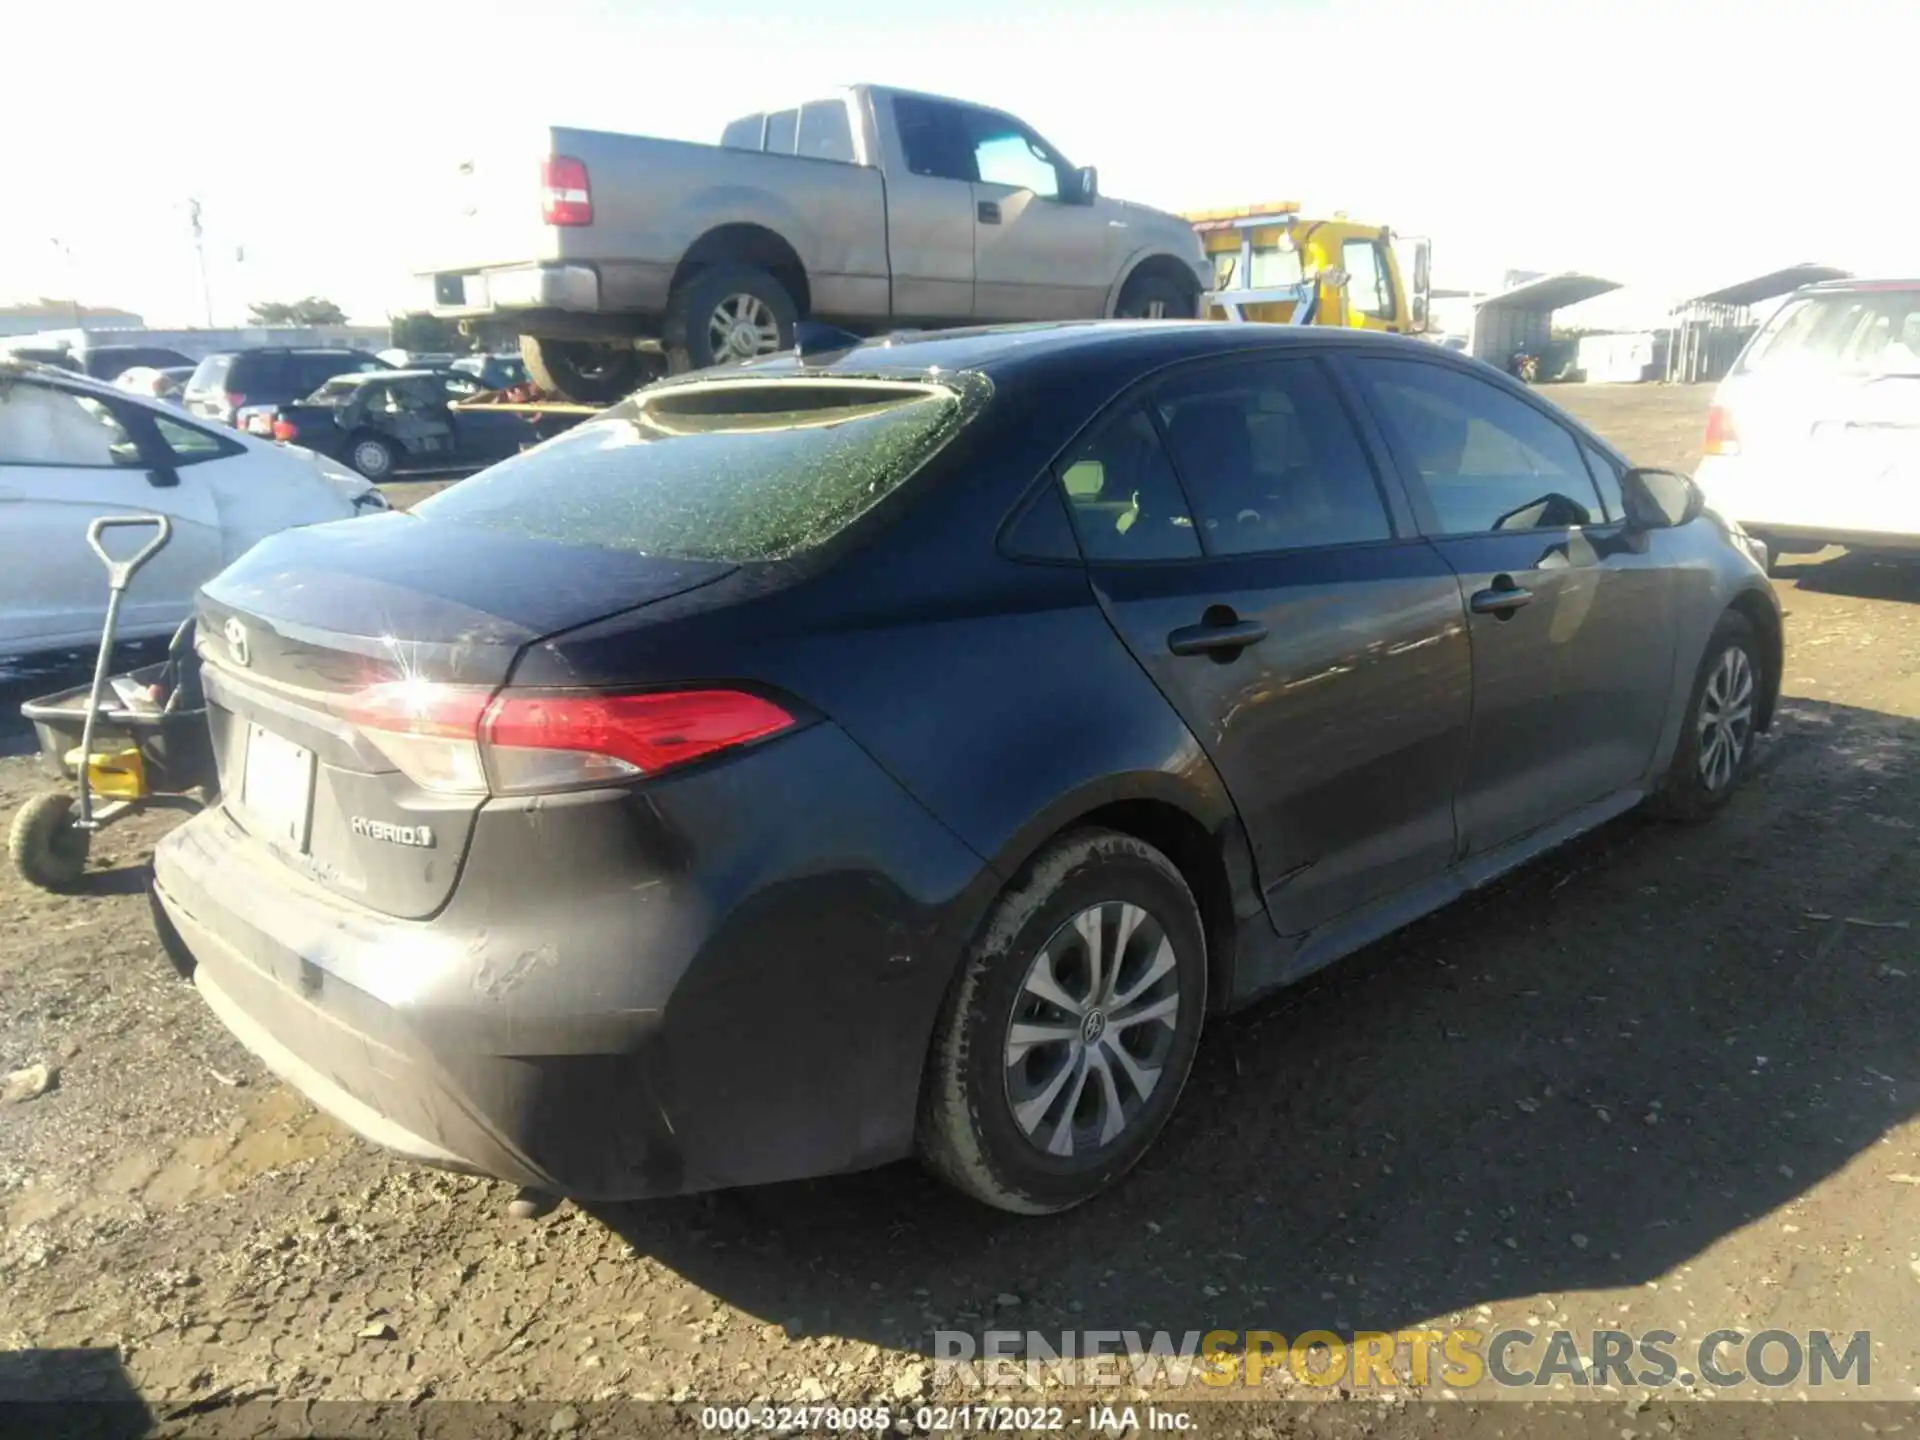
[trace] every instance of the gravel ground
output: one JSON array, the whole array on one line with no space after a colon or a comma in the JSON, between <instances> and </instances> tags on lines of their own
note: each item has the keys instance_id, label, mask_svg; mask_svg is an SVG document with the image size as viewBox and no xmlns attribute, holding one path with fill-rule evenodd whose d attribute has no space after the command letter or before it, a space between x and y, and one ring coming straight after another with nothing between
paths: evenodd
<instances>
[{"instance_id":1,"label":"gravel ground","mask_svg":"<svg viewBox=\"0 0 1920 1440\"><path fill-rule=\"evenodd\" d=\"M45 1094L0 1104L0 1396L135 1393L159 1411L248 1400L910 1399L934 1393L934 1330L1161 1329L1668 1328L1688 1343L1719 1327L1873 1332L1871 1383L1845 1392L1905 1402L1920 1394L1919 1066L1914 1045L1920 879L1920 570L1830 554L1788 568L1777 582L1789 616L1787 699L1744 792L1708 827L1677 830L1632 815L1260 1007L1211 1027L1185 1100L1157 1149L1119 1193L1060 1219L1021 1220L970 1206L907 1165L833 1180L511 1221L505 1188L391 1161L314 1113L249 1058L169 969L147 915L143 861L172 818L156 813L105 832L88 894L53 898L0 875L0 1072L44 1063L56 1073ZM1550 390L1646 463L1690 466L1707 392L1647 386ZM1669 1392L1645 1418L1655 1431L1745 1433L1755 1412L1685 1404L1705 1383ZM1365 1409L1374 1433L1431 1433L1433 1384ZM0 761L0 817L44 782L19 755ZM0 693L0 714L45 684L42 677Z\"/></svg>"}]
</instances>

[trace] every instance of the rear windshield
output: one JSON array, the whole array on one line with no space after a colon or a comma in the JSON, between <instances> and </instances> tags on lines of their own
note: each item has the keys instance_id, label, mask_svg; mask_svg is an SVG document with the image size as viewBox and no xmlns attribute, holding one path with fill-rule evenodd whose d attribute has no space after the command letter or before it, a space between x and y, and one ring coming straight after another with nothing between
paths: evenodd
<instances>
[{"instance_id":1,"label":"rear windshield","mask_svg":"<svg viewBox=\"0 0 1920 1440\"><path fill-rule=\"evenodd\" d=\"M194 370L185 388L198 391L207 391L223 389L225 380L233 362L233 355L222 354L208 357L202 360Z\"/></svg>"},{"instance_id":2,"label":"rear windshield","mask_svg":"<svg viewBox=\"0 0 1920 1440\"><path fill-rule=\"evenodd\" d=\"M414 514L564 543L591 545L668 558L740 562L780 560L817 546L846 528L909 478L984 404L991 388L983 377L962 375L940 385L855 380L722 381L647 391L529 451L504 461L414 507Z\"/></svg>"},{"instance_id":3,"label":"rear windshield","mask_svg":"<svg viewBox=\"0 0 1920 1440\"><path fill-rule=\"evenodd\" d=\"M1920 288L1905 290L1827 292L1789 300L1758 333L1739 364L1741 373L1801 371L1871 373L1920 373Z\"/></svg>"}]
</instances>

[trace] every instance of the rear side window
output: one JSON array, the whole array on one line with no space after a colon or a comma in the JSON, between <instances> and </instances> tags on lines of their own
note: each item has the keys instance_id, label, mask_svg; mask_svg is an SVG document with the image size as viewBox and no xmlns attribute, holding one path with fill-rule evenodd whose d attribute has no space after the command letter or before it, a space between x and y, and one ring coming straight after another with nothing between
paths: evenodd
<instances>
[{"instance_id":1,"label":"rear side window","mask_svg":"<svg viewBox=\"0 0 1920 1440\"><path fill-rule=\"evenodd\" d=\"M763 149L768 153L789 154L794 153L798 114L797 110L786 110L768 114Z\"/></svg>"},{"instance_id":2,"label":"rear side window","mask_svg":"<svg viewBox=\"0 0 1920 1440\"><path fill-rule=\"evenodd\" d=\"M729 122L723 131L720 143L723 147L757 150L761 149L761 141L765 115L757 113Z\"/></svg>"},{"instance_id":3,"label":"rear side window","mask_svg":"<svg viewBox=\"0 0 1920 1440\"><path fill-rule=\"evenodd\" d=\"M848 527L913 476L987 402L991 385L982 377L962 374L944 385L826 380L694 383L646 392L530 451L514 456L414 507L416 515L567 544L598 546L669 558L742 562L780 560L819 546Z\"/></svg>"},{"instance_id":4,"label":"rear side window","mask_svg":"<svg viewBox=\"0 0 1920 1440\"><path fill-rule=\"evenodd\" d=\"M1092 562L1131 563L1198 557L1201 547L1176 474L1154 422L1143 407L1135 405L1068 456L1057 472L1085 558Z\"/></svg>"},{"instance_id":5,"label":"rear side window","mask_svg":"<svg viewBox=\"0 0 1920 1440\"><path fill-rule=\"evenodd\" d=\"M1920 372L1920 289L1880 291L1844 291L1814 294L1789 301L1764 326L1740 360L1736 373L1773 372L1824 372L1876 374Z\"/></svg>"},{"instance_id":6,"label":"rear side window","mask_svg":"<svg viewBox=\"0 0 1920 1440\"><path fill-rule=\"evenodd\" d=\"M803 156L851 163L854 159L853 141L846 103L836 100L810 102L801 108L796 153Z\"/></svg>"},{"instance_id":7,"label":"rear side window","mask_svg":"<svg viewBox=\"0 0 1920 1440\"><path fill-rule=\"evenodd\" d=\"M1208 554L1235 554L1330 546L1392 538L1391 526L1366 454L1322 367L1314 360L1284 360L1214 368L1171 382L1153 400Z\"/></svg>"},{"instance_id":8,"label":"rear side window","mask_svg":"<svg viewBox=\"0 0 1920 1440\"><path fill-rule=\"evenodd\" d=\"M1597 492L1571 433L1534 407L1470 373L1439 364L1363 357L1352 362L1374 407L1404 459L1412 464L1441 534L1450 535L1594 525L1606 521Z\"/></svg>"},{"instance_id":9,"label":"rear side window","mask_svg":"<svg viewBox=\"0 0 1920 1440\"><path fill-rule=\"evenodd\" d=\"M94 468L141 467L144 463L141 453L113 408L92 397L30 383L0 382L0 465Z\"/></svg>"}]
</instances>

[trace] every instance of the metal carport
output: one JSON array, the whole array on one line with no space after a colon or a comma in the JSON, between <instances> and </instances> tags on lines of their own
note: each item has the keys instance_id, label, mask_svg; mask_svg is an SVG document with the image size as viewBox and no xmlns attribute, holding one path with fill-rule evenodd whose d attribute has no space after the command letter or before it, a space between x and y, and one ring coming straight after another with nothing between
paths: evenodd
<instances>
[{"instance_id":1,"label":"metal carport","mask_svg":"<svg viewBox=\"0 0 1920 1440\"><path fill-rule=\"evenodd\" d=\"M1531 279L1482 300L1475 307L1471 354L1505 369L1513 353L1524 346L1533 355L1543 355L1550 335L1552 315L1558 310L1621 288L1619 283L1583 273L1568 272Z\"/></svg>"}]
</instances>

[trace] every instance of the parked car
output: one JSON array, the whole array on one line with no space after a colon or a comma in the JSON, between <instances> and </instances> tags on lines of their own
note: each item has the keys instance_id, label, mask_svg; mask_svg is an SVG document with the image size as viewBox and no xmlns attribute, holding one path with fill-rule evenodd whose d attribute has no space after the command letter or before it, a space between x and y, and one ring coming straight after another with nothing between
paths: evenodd
<instances>
[{"instance_id":1,"label":"parked car","mask_svg":"<svg viewBox=\"0 0 1920 1440\"><path fill-rule=\"evenodd\" d=\"M135 366L121 372L113 380L115 387L152 398L178 401L186 383L197 367L192 364L162 368Z\"/></svg>"},{"instance_id":2,"label":"parked car","mask_svg":"<svg viewBox=\"0 0 1920 1440\"><path fill-rule=\"evenodd\" d=\"M524 361L516 354L465 355L455 359L449 369L475 377L483 391L495 391L528 384L529 377Z\"/></svg>"},{"instance_id":3,"label":"parked car","mask_svg":"<svg viewBox=\"0 0 1920 1440\"><path fill-rule=\"evenodd\" d=\"M1793 295L1751 339L1718 389L1710 409L1697 480L1715 508L1737 521L1776 554L1816 551L1828 545L1898 553L1920 551L1920 280L1844 280L1807 287Z\"/></svg>"},{"instance_id":4,"label":"parked car","mask_svg":"<svg viewBox=\"0 0 1920 1440\"><path fill-rule=\"evenodd\" d=\"M452 352L413 352L403 349L396 348L378 352L378 358L384 363L396 369L442 369L448 367L456 357Z\"/></svg>"},{"instance_id":5,"label":"parked car","mask_svg":"<svg viewBox=\"0 0 1920 1440\"><path fill-rule=\"evenodd\" d=\"M961 1190L1012 1211L1057 1211L1115 1182L1147 1149L1180 1095L1206 1015L1246 1004L1651 797L1670 815L1701 819L1728 800L1772 711L1782 666L1780 608L1760 568L1681 475L1633 468L1601 438L1491 368L1416 341L1351 330L1144 324L1034 327L901 339L666 382L399 515L273 538L207 586L198 613L225 806L172 831L155 854L155 890L212 1009L273 1068L360 1133L410 1156L584 1197L654 1195L847 1170L918 1152Z\"/></svg>"},{"instance_id":6,"label":"parked car","mask_svg":"<svg viewBox=\"0 0 1920 1440\"><path fill-rule=\"evenodd\" d=\"M260 347L212 354L200 362L183 389L183 401L190 413L244 429L250 412L267 410L302 398L336 375L390 369L374 355L354 349L327 347Z\"/></svg>"},{"instance_id":7,"label":"parked car","mask_svg":"<svg viewBox=\"0 0 1920 1440\"><path fill-rule=\"evenodd\" d=\"M0 656L98 644L107 600L106 572L86 541L87 524L99 515L162 513L172 519L171 541L132 579L118 627L126 640L169 635L190 612L197 587L265 534L388 508L378 490L331 459L205 426L168 404L145 400L118 388L54 368L0 364L0 532L6 536L7 562L0 566Z\"/></svg>"},{"instance_id":8,"label":"parked car","mask_svg":"<svg viewBox=\"0 0 1920 1440\"><path fill-rule=\"evenodd\" d=\"M720 147L559 127L535 136L541 165L530 169L526 144L502 142L461 162L447 249L417 278L416 308L444 317L499 319L515 328L533 381L584 403L611 403L654 375L660 356L635 344L658 339L672 369L697 368L790 348L795 320L812 317L858 332L976 322L1122 316L1192 316L1213 272L1193 228L1178 216L1100 197L1093 169L1074 166L1019 118L978 105L876 86L857 86L794 108L754 114L726 125Z\"/></svg>"},{"instance_id":9,"label":"parked car","mask_svg":"<svg viewBox=\"0 0 1920 1440\"><path fill-rule=\"evenodd\" d=\"M275 408L264 428L275 440L295 442L342 461L370 480L383 480L401 469L485 465L524 448L534 438L525 420L514 414L453 412L448 402L482 392L479 380L463 373L411 370L373 372L336 376L300 402Z\"/></svg>"},{"instance_id":10,"label":"parked car","mask_svg":"<svg viewBox=\"0 0 1920 1440\"><path fill-rule=\"evenodd\" d=\"M83 372L100 380L113 381L126 371L138 367L162 368L186 367L190 372L198 362L172 348L152 345L124 344L90 346L76 354Z\"/></svg>"}]
</instances>

